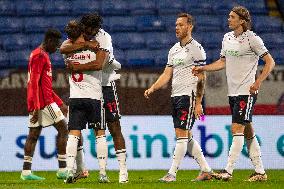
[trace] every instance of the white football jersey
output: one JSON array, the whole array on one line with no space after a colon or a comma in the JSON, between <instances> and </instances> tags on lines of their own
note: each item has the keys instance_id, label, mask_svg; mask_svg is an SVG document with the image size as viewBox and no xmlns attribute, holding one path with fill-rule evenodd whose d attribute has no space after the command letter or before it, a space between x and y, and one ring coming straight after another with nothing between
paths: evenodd
<instances>
[{"instance_id":1,"label":"white football jersey","mask_svg":"<svg viewBox=\"0 0 284 189\"><path fill-rule=\"evenodd\" d=\"M170 50L168 56L168 62L166 66L173 67L172 87L172 91L171 96L180 96L185 95L192 96L192 91L196 93L198 78L192 74L192 70L193 66L197 66L206 64L206 55L204 50L202 46L198 42L192 39L182 47L178 41Z\"/></svg>"},{"instance_id":2,"label":"white football jersey","mask_svg":"<svg viewBox=\"0 0 284 189\"><path fill-rule=\"evenodd\" d=\"M110 35L102 29L101 28L95 37L95 39L99 42L100 48L101 49L109 52L109 60L105 65L103 68L102 82L102 86L111 86L111 82L120 78L120 75L115 72L116 69L121 69L112 65L112 64L114 61L119 64L114 58L113 51L112 40Z\"/></svg>"},{"instance_id":3,"label":"white football jersey","mask_svg":"<svg viewBox=\"0 0 284 189\"><path fill-rule=\"evenodd\" d=\"M87 71L80 73L75 73L69 74L70 94L70 98L87 98L92 99L101 100L102 96L102 88L101 84L102 78L102 72L101 70L99 71ZM94 61L96 60L96 56L95 52L88 50L82 50L84 51L79 51L74 53L73 55L64 58L67 60L78 64L85 64L89 62Z\"/></svg>"},{"instance_id":4,"label":"white football jersey","mask_svg":"<svg viewBox=\"0 0 284 189\"><path fill-rule=\"evenodd\" d=\"M225 34L223 39L221 52L220 56L226 59L226 73L228 88L228 96L249 95L249 89L251 85L255 82L255 78L259 57L262 57L269 53L264 44L262 39L253 32L248 30L237 37L234 34L234 32L230 32Z\"/></svg>"}]
</instances>

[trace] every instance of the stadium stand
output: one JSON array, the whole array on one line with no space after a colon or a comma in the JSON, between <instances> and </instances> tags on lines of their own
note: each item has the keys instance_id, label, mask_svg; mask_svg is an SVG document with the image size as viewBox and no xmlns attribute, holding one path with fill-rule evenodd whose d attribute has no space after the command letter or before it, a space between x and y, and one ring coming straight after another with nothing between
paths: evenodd
<instances>
[{"instance_id":1,"label":"stadium stand","mask_svg":"<svg viewBox=\"0 0 284 189\"><path fill-rule=\"evenodd\" d=\"M277 17L272 17L268 16L268 10L265 0L256 0L252 1L238 0L216 0L212 1L208 0L191 0L190 2L186 0L139 0L135 1L127 0L83 0L52 0L34 1L30 0L24 1L18 0L14 1L4 0L0 0L0 36L1 68L18 65L28 64L25 62L20 64L25 58L18 57L26 51L30 51L37 46L41 41L45 30L50 27L55 27L63 31L64 27L69 20L76 18L85 13L98 11L103 17L104 21L103 28L111 34L117 58L125 67L129 66L133 67L138 66L164 66L167 59L167 53L171 46L176 42L175 33L175 28L176 14L185 11L191 13L194 17L196 21L193 36L197 41L203 45L207 53L207 62L218 58L221 45L222 36L228 31L227 19L227 15L233 6L238 5L243 5L247 7L252 14L253 22L253 30L262 37L266 45L276 58L277 64L283 64L283 59L278 51L283 53L284 47L284 38L283 34L284 30L283 20ZM54 59L56 62L55 67L60 67L64 66L62 57L56 55ZM283 1L278 1L279 9L284 10L284 5ZM16 56L12 51L21 53ZM18 63L9 64L14 61ZM8 63L4 61L10 60Z\"/></svg>"}]
</instances>

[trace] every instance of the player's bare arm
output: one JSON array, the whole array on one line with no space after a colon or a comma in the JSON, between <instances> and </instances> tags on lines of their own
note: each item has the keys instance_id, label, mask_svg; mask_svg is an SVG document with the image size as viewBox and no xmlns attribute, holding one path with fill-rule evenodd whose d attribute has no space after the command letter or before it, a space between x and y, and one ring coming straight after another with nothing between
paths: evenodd
<instances>
[{"instance_id":1,"label":"player's bare arm","mask_svg":"<svg viewBox=\"0 0 284 189\"><path fill-rule=\"evenodd\" d=\"M203 97L204 93L205 86L206 76L205 72L201 72L203 73L198 74L197 90L196 95L195 114L195 116L198 120L203 115L202 102Z\"/></svg>"},{"instance_id":2,"label":"player's bare arm","mask_svg":"<svg viewBox=\"0 0 284 189\"><path fill-rule=\"evenodd\" d=\"M269 54L268 54L264 56L263 59L265 63L265 65L260 75L259 76L250 88L249 92L252 94L256 94L258 91L260 87L262 82L266 79L275 66L275 62L271 55Z\"/></svg>"},{"instance_id":3,"label":"player's bare arm","mask_svg":"<svg viewBox=\"0 0 284 189\"><path fill-rule=\"evenodd\" d=\"M68 69L73 72L91 71L102 70L102 69L104 65L107 61L109 57L109 52L102 50L98 50L96 54L96 60L94 61L89 62L85 64L79 64L69 63L67 66Z\"/></svg>"},{"instance_id":4,"label":"player's bare arm","mask_svg":"<svg viewBox=\"0 0 284 189\"><path fill-rule=\"evenodd\" d=\"M192 72L195 75L197 75L202 72L205 71L211 72L212 71L218 71L224 69L226 65L226 61L225 58L220 58L220 59L216 61L211 64L203 66L197 66L193 67Z\"/></svg>"},{"instance_id":5,"label":"player's bare arm","mask_svg":"<svg viewBox=\"0 0 284 189\"><path fill-rule=\"evenodd\" d=\"M160 76L156 82L148 89L144 92L144 97L148 99L150 95L151 94L155 91L161 88L169 82L173 74L173 68L168 66L167 66L164 71Z\"/></svg>"},{"instance_id":6,"label":"player's bare arm","mask_svg":"<svg viewBox=\"0 0 284 189\"><path fill-rule=\"evenodd\" d=\"M99 46L99 43L96 41L88 41L77 43L72 43L71 40L68 39L64 41L60 47L60 53L63 54L68 54L72 53L77 50L85 48L88 49L97 50Z\"/></svg>"}]
</instances>

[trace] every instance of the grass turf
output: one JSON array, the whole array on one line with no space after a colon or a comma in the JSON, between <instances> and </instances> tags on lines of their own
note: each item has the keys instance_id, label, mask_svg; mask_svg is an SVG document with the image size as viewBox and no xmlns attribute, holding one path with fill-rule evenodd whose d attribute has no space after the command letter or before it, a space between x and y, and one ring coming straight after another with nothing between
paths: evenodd
<instances>
[{"instance_id":1,"label":"grass turf","mask_svg":"<svg viewBox=\"0 0 284 189\"><path fill-rule=\"evenodd\" d=\"M177 188L221 188L225 189L230 188L243 188L241 189L250 188L248 189L257 188L284 188L284 170L267 170L268 178L269 180L265 182L256 182L252 183L244 181L253 172L246 170L238 170L234 171L233 180L228 182L219 181L215 180L203 182L192 182L190 181L198 175L198 171L185 171L181 170L178 172L177 181L173 183L160 183L158 179L166 174L165 170L151 170L147 171L129 171L129 183L125 184L118 184L118 171L108 171L108 175L112 183L102 184L98 183L97 176L98 178L98 172L92 171L89 178L80 180L73 184L64 184L62 180L56 179L55 172L35 172L38 176L42 176L47 179L43 181L22 181L20 178L20 172L0 172L0 188L19 188L24 189L47 188L81 188L132 188L130 189L141 188L145 189L148 188L154 189L157 188L168 188L172 189Z\"/></svg>"}]
</instances>

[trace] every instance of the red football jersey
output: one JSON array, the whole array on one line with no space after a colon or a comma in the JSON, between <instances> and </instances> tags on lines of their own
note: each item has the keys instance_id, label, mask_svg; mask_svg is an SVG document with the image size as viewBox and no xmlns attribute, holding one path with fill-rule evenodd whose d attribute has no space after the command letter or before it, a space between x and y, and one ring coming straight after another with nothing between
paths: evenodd
<instances>
[{"instance_id":1,"label":"red football jersey","mask_svg":"<svg viewBox=\"0 0 284 189\"><path fill-rule=\"evenodd\" d=\"M28 72L27 95L27 99L28 111L31 112L34 110L42 109L46 106L54 102L56 102L58 106L61 106L63 103L61 99L55 94L52 88L52 70L51 63L49 57L49 55L41 48L39 47L32 51L32 52L29 59L28 68Z\"/></svg>"}]
</instances>

